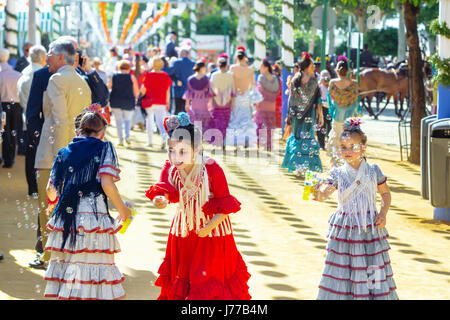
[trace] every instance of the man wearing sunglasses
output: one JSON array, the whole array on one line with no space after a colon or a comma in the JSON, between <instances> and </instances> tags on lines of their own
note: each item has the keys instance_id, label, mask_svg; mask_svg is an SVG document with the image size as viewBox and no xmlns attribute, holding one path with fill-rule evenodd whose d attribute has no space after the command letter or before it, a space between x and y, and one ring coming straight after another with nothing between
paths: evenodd
<instances>
[{"instance_id":1,"label":"man wearing sunglasses","mask_svg":"<svg viewBox=\"0 0 450 320\"><path fill-rule=\"evenodd\" d=\"M23 51L24 55L18 59L14 68L15 71L22 72L29 64L28 58L29 56L29 51L30 49L33 45L34 44L30 42L26 42L23 47Z\"/></svg>"}]
</instances>

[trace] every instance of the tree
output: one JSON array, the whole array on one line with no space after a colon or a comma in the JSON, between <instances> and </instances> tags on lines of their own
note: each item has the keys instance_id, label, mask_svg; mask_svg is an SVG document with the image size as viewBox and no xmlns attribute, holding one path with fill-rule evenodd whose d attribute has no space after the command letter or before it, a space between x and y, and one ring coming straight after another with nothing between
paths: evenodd
<instances>
[{"instance_id":1,"label":"tree","mask_svg":"<svg viewBox=\"0 0 450 320\"><path fill-rule=\"evenodd\" d=\"M408 47L408 64L411 87L410 89L411 95L411 148L409 161L415 164L420 164L420 123L422 118L426 115L425 108L425 92L424 81L423 64L418 33L418 18L422 4L432 4L437 2L437 0L400 0L403 6L406 30L406 36ZM367 0L364 2L378 5L382 8L392 7L395 0ZM340 0L346 3L349 1L356 4L356 0Z\"/></svg>"},{"instance_id":2,"label":"tree","mask_svg":"<svg viewBox=\"0 0 450 320\"><path fill-rule=\"evenodd\" d=\"M251 13L253 6L253 0L226 0L234 12L238 17L237 37L236 41L238 46L247 46L247 40L249 32Z\"/></svg>"}]
</instances>

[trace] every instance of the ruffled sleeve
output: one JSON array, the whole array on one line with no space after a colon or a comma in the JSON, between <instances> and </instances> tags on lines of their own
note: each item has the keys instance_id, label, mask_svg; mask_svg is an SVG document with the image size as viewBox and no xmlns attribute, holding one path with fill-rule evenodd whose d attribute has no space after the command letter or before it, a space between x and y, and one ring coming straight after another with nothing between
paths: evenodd
<instances>
[{"instance_id":1,"label":"ruffled sleeve","mask_svg":"<svg viewBox=\"0 0 450 320\"><path fill-rule=\"evenodd\" d=\"M168 199L170 203L175 203L179 201L179 192L169 181L169 171L171 166L170 161L167 160L162 170L159 182L151 186L146 192L146 196L152 201L157 196L163 196L168 194L169 198Z\"/></svg>"},{"instance_id":2,"label":"ruffled sleeve","mask_svg":"<svg viewBox=\"0 0 450 320\"><path fill-rule=\"evenodd\" d=\"M195 92L191 85L192 77L194 77L195 76L192 76L188 79L187 83L187 87L183 95L183 99L186 100L190 100L194 99L195 95Z\"/></svg>"},{"instance_id":3,"label":"ruffled sleeve","mask_svg":"<svg viewBox=\"0 0 450 320\"><path fill-rule=\"evenodd\" d=\"M99 179L101 175L109 175L113 177L114 182L121 180L119 176L120 172L117 155L115 150L111 142L106 142L105 150L102 156L102 158L98 160L101 161L97 174L97 179Z\"/></svg>"},{"instance_id":4,"label":"ruffled sleeve","mask_svg":"<svg viewBox=\"0 0 450 320\"><path fill-rule=\"evenodd\" d=\"M385 176L381 170L378 165L374 164L372 166L376 173L377 183L379 186L387 181L387 177Z\"/></svg>"},{"instance_id":5,"label":"ruffled sleeve","mask_svg":"<svg viewBox=\"0 0 450 320\"><path fill-rule=\"evenodd\" d=\"M334 167L329 171L328 176L325 182L327 184L331 185L335 188L337 189L338 187L338 168L336 167Z\"/></svg>"},{"instance_id":6,"label":"ruffled sleeve","mask_svg":"<svg viewBox=\"0 0 450 320\"><path fill-rule=\"evenodd\" d=\"M210 191L214 196L207 202L203 205L202 209L206 216L212 216L218 213L224 214L228 214L238 212L241 208L241 204L235 197L230 194L226 178L222 169L216 162L211 159L213 162L206 165L209 180L210 184Z\"/></svg>"}]
</instances>

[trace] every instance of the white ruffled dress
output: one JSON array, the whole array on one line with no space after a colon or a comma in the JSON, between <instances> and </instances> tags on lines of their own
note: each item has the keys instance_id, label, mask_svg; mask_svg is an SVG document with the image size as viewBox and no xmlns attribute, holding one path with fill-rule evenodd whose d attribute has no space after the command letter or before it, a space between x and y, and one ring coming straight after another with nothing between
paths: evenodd
<instances>
[{"instance_id":1,"label":"white ruffled dress","mask_svg":"<svg viewBox=\"0 0 450 320\"><path fill-rule=\"evenodd\" d=\"M355 299L384 300L394 300L398 299L390 258L388 252L390 248L387 238L390 236L385 228L379 229L373 224L378 213L376 205L377 186L385 183L386 178L376 164L367 164L364 160L359 170L354 169L347 164L332 169L329 174L328 182L338 189L338 208L329 221L327 252L325 265L319 287L318 300L351 300Z\"/></svg>"},{"instance_id":2,"label":"white ruffled dress","mask_svg":"<svg viewBox=\"0 0 450 320\"><path fill-rule=\"evenodd\" d=\"M95 197L80 194L81 198L76 215L77 234L75 248L67 241L63 249L61 249L63 238L63 224L61 220L56 221L55 217L51 218L46 226L49 235L45 250L51 251L51 257L45 275L47 283L44 296L67 300L112 300L124 298L125 294L122 284L124 278L114 261L114 254L120 252L120 246L115 234L120 230L121 226L114 221L109 214L106 203L106 198L102 195ZM97 178L104 174L113 176L114 180L118 182L120 172L112 156L107 154L99 168ZM96 210L93 209L95 201Z\"/></svg>"}]
</instances>

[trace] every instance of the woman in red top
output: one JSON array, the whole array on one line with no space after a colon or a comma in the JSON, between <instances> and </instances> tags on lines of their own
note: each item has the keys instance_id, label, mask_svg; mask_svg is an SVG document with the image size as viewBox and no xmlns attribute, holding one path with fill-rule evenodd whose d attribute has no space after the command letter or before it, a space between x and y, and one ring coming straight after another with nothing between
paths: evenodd
<instances>
[{"instance_id":1,"label":"woman in red top","mask_svg":"<svg viewBox=\"0 0 450 320\"><path fill-rule=\"evenodd\" d=\"M152 146L153 128L153 121L155 120L163 141L160 149L165 149L165 141L167 137L167 134L164 128L163 122L167 114L170 107L170 88L172 84L172 81L166 72L161 70L164 66L162 59L158 57L153 59L153 71L145 73L142 79L142 93L146 95L142 99L142 106L146 111L147 114L146 119L146 126L148 137L147 146Z\"/></svg>"},{"instance_id":2,"label":"woman in red top","mask_svg":"<svg viewBox=\"0 0 450 320\"><path fill-rule=\"evenodd\" d=\"M201 155L201 131L191 123L188 115L182 112L164 120L170 137L168 141L169 151L169 159L164 165L159 182L149 188L146 195L159 210L165 208L168 202L178 204L177 212L172 223L168 239L165 257L158 271L159 276L154 285L161 287L160 300L251 300L247 283L250 276L245 263L235 244L229 214L240 210L240 203L234 196L230 195L226 178L222 169L213 159Z\"/></svg>"}]
</instances>

